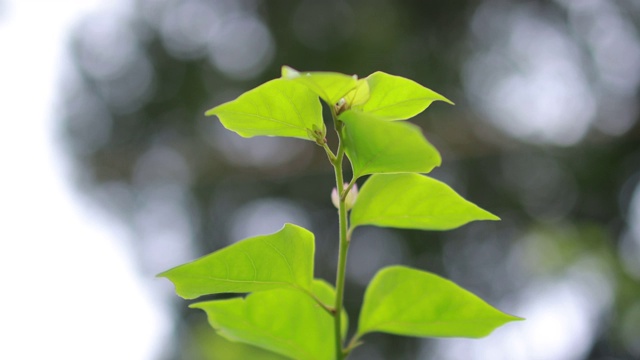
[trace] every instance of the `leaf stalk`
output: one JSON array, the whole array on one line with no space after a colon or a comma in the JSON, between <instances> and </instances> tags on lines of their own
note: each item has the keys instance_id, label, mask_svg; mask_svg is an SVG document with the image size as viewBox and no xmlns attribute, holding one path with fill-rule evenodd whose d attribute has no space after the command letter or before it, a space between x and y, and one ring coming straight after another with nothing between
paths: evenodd
<instances>
[{"instance_id":1,"label":"leaf stalk","mask_svg":"<svg viewBox=\"0 0 640 360\"><path fill-rule=\"evenodd\" d=\"M348 226L347 213L345 198L341 197L339 203L339 254L335 288L336 292L334 322L336 360L342 360L346 357L342 345L342 315L344 292L347 258L349 243L347 233ZM342 189L344 185L343 176L343 161L345 152L344 143L342 136L342 128L344 124L336 118L336 114L332 111L335 129L338 135L339 141L339 145L336 157L332 163L334 167L337 189Z\"/></svg>"}]
</instances>

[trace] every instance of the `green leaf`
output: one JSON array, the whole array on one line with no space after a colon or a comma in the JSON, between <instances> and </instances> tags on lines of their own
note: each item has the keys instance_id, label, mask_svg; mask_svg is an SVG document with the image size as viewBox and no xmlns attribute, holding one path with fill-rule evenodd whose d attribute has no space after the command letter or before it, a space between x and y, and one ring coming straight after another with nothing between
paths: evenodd
<instances>
[{"instance_id":1,"label":"green leaf","mask_svg":"<svg viewBox=\"0 0 640 360\"><path fill-rule=\"evenodd\" d=\"M370 91L368 81L365 79L361 79L357 81L357 86L347 93L344 97L347 107L348 108L361 105L368 101L370 95Z\"/></svg>"},{"instance_id":2,"label":"green leaf","mask_svg":"<svg viewBox=\"0 0 640 360\"><path fill-rule=\"evenodd\" d=\"M429 230L448 230L458 227L475 220L499 220L499 218L463 198L447 185L439 181L429 177L417 174L374 174L366 181L359 194L351 213L351 224L352 228L362 225Z\"/></svg>"},{"instance_id":3,"label":"green leaf","mask_svg":"<svg viewBox=\"0 0 640 360\"><path fill-rule=\"evenodd\" d=\"M412 124L385 121L365 113L350 111L346 111L338 117L345 123L345 138L346 152L352 165L354 178L373 173L390 173L413 172L426 173L430 171L441 163L441 158L437 150L425 139L420 128Z\"/></svg>"},{"instance_id":4,"label":"green leaf","mask_svg":"<svg viewBox=\"0 0 640 360\"><path fill-rule=\"evenodd\" d=\"M367 288L359 320L358 336L372 332L382 332L400 335L424 337L462 337L477 338L487 336L496 328L508 322L522 319L499 311L478 297L454 283L431 273L400 266L386 267L378 272Z\"/></svg>"},{"instance_id":5,"label":"green leaf","mask_svg":"<svg viewBox=\"0 0 640 360\"><path fill-rule=\"evenodd\" d=\"M275 290L249 294L245 299L237 298L225 300L202 302L190 306L204 310L207 314L210 325L222 336L230 340L247 343L279 353L294 359L307 360L326 360L335 358L333 327L333 317L310 298L299 292L288 289ZM333 288L323 281L314 280L312 290L315 296L327 303L333 303L335 296ZM346 318L345 312L342 319Z\"/></svg>"},{"instance_id":6,"label":"green leaf","mask_svg":"<svg viewBox=\"0 0 640 360\"><path fill-rule=\"evenodd\" d=\"M369 84L370 92L369 100L360 107L361 111L372 114L378 117L388 120L402 120L410 118L422 112L434 101L438 100L453 104L452 102L443 96L411 80L398 76L391 75L383 72L375 72L366 78Z\"/></svg>"},{"instance_id":7,"label":"green leaf","mask_svg":"<svg viewBox=\"0 0 640 360\"><path fill-rule=\"evenodd\" d=\"M244 343L230 341L216 334L212 334L211 328L208 323L198 323L190 328L189 335L185 337L186 342L183 346L180 358L187 359L226 360L284 360L288 358L276 353Z\"/></svg>"},{"instance_id":8,"label":"green leaf","mask_svg":"<svg viewBox=\"0 0 640 360\"><path fill-rule=\"evenodd\" d=\"M333 106L348 93L358 85L357 77L335 72L309 72L301 73L287 66L282 66L282 78L292 80L294 82L302 84L315 93L329 105Z\"/></svg>"},{"instance_id":9,"label":"green leaf","mask_svg":"<svg viewBox=\"0 0 640 360\"><path fill-rule=\"evenodd\" d=\"M253 237L241 241L189 263L174 268L157 275L161 277L165 277L174 283L178 295L188 300L207 294L226 293L240 293L267 290L285 287L290 287L309 292L313 277L314 255L314 237L312 233L301 227L287 223L280 231L272 234Z\"/></svg>"},{"instance_id":10,"label":"green leaf","mask_svg":"<svg viewBox=\"0 0 640 360\"><path fill-rule=\"evenodd\" d=\"M283 79L274 79L241 95L235 100L222 104L207 111L206 116L217 115L224 126L228 129L235 132L244 137L263 136L277 136L298 138L315 141L317 139L311 134L315 130L320 129L324 135L326 129L322 117L322 108L314 93L301 84Z\"/></svg>"}]
</instances>

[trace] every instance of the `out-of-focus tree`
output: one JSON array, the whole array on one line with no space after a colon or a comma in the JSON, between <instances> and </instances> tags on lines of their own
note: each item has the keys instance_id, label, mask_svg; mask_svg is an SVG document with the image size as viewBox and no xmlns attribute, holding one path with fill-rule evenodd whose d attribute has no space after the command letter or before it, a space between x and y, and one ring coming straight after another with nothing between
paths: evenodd
<instances>
[{"instance_id":1,"label":"out-of-focus tree","mask_svg":"<svg viewBox=\"0 0 640 360\"><path fill-rule=\"evenodd\" d=\"M640 358L640 127L638 123L640 71L640 7L634 0L548 1L340 1L137 0L129 7L91 15L77 25L72 42L74 69L65 75L62 129L75 164L78 186L97 204L129 226L141 269L148 276L245 237L275 231L286 221L304 226L317 233L317 275L332 281L336 248L336 216L329 197L333 179L322 152L303 141L267 138L244 139L223 130L215 119L203 117L204 111L278 75L282 64L302 70L329 70L364 75L380 70L412 78L454 100L456 107L436 103L416 121L442 153L448 164L432 173L478 203L494 210L504 221L494 224L475 224L444 234L365 228L354 240L348 272L347 311L356 316L365 285L380 266L403 263L443 274L503 308L528 318L527 322L477 342L457 340L426 341L372 335L370 350L352 353L354 359L404 358L629 359ZM204 317L184 314L169 358L220 358L215 351L246 353L203 332ZM169 294L172 289L157 282L159 293Z\"/></svg>"}]
</instances>

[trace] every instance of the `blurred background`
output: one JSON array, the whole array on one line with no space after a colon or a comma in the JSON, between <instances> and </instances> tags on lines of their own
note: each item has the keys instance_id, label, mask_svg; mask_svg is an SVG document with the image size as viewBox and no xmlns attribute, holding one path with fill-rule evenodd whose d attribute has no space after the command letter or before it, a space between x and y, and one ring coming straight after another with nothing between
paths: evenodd
<instances>
[{"instance_id":1,"label":"blurred background","mask_svg":"<svg viewBox=\"0 0 640 360\"><path fill-rule=\"evenodd\" d=\"M417 339L378 334L364 337L366 344L352 352L352 359L483 359L525 360L640 359L640 2L634 0L481 1L477 0L421 1L362 0L290 1L230 0L41 1L0 0L2 135L2 228L0 232L0 265L4 286L0 309L1 359L63 358L185 360L281 359L273 354L222 340L208 327L205 316L174 294L172 284L153 275L246 237L272 232L291 221L316 233L316 275L333 283L337 258L337 216L329 197L334 179L323 151L310 141L272 138L244 139L223 129L216 118L204 118L203 112L279 75L282 64L301 70L325 70L365 76L377 70L408 77L450 98L457 106L436 103L413 120L443 155L443 165L432 173L472 201L503 218L501 222L474 223L447 233L361 228L353 236L347 277L346 306L355 325L366 284L381 266L403 264L444 275L505 311L528 319L523 322L508 324L485 339Z\"/></svg>"}]
</instances>

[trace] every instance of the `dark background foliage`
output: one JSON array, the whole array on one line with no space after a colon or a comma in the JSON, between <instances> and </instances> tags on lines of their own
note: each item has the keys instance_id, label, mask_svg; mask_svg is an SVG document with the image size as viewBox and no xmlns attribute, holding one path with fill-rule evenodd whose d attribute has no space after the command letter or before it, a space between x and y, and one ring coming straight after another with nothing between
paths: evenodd
<instances>
[{"instance_id":1,"label":"dark background foliage","mask_svg":"<svg viewBox=\"0 0 640 360\"><path fill-rule=\"evenodd\" d=\"M223 129L215 118L204 118L204 111L279 75L281 64L301 70L328 70L363 76L378 70L411 78L455 101L455 108L438 102L413 120L442 153L444 165L431 175L449 183L464 196L504 219L498 223L477 223L443 233L365 228L356 233L349 260L346 305L354 325L366 283L381 266L401 263L446 276L507 311L528 318L525 323L511 324L485 340L424 340L383 335L366 336L366 345L353 353L353 359L637 359L640 355L640 131L638 120L638 86L640 82L640 5L633 0L547 1L399 1L377 0L327 1L137 0L131 12L92 14L76 27L71 45L75 67L65 80L62 130L76 166L77 184L86 195L129 226L139 260L139 270L148 275L159 295L174 301L178 318L173 342L167 346L164 359L228 359L267 356L221 341L205 324L204 314L188 309L166 282L151 279L154 274L245 237L275 231L288 221L310 228L317 236L316 275L331 281L335 278L337 218L329 198L334 176L323 152L309 141L269 138L243 139Z\"/></svg>"}]
</instances>

